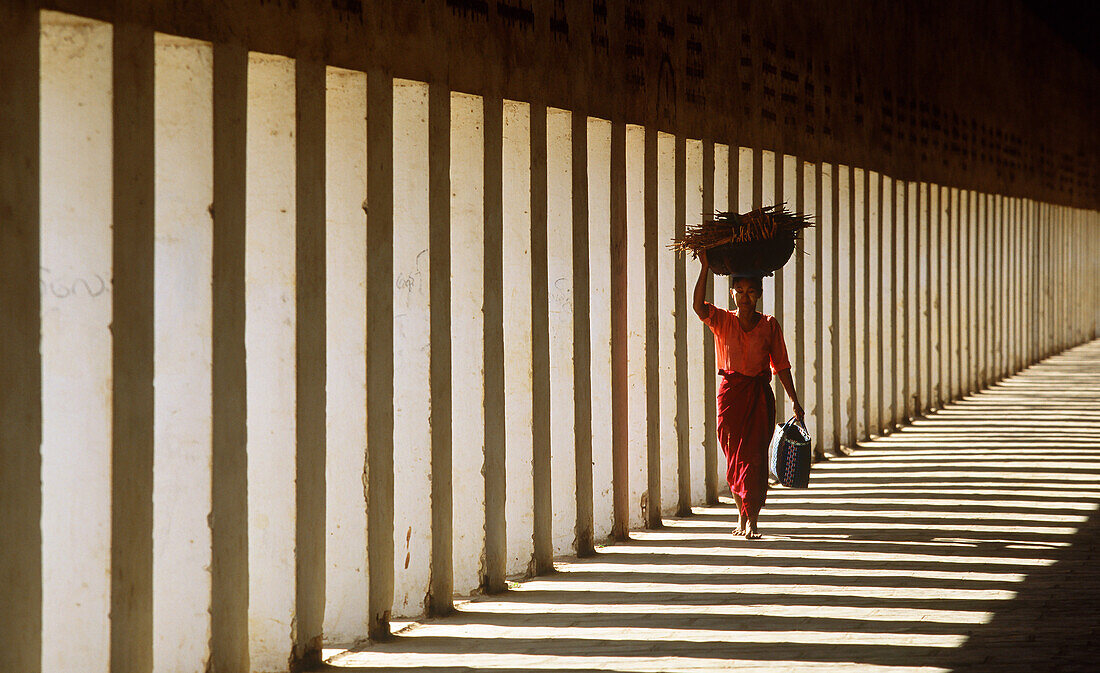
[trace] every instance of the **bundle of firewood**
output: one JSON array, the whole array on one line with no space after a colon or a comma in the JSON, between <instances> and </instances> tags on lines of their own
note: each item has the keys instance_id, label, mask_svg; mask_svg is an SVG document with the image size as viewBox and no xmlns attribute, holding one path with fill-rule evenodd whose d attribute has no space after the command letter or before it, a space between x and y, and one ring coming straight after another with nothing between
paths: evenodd
<instances>
[{"instance_id":1,"label":"bundle of firewood","mask_svg":"<svg viewBox=\"0 0 1100 673\"><path fill-rule=\"evenodd\" d=\"M784 203L753 210L740 215L734 212L717 212L713 218L688 227L683 237L674 239L669 248L678 252L691 252L694 258L701 251L729 244L735 245L773 241L782 245L789 243L792 247L802 229L813 225L810 216L792 213L785 208Z\"/></svg>"}]
</instances>

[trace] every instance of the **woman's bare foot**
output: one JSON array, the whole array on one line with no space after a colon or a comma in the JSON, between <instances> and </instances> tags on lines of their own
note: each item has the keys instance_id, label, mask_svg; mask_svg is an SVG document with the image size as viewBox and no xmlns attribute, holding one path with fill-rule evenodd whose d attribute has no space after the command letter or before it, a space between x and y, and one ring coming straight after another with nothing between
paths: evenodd
<instances>
[{"instance_id":1,"label":"woman's bare foot","mask_svg":"<svg viewBox=\"0 0 1100 673\"><path fill-rule=\"evenodd\" d=\"M742 498L734 491L732 495L736 505L738 514L737 526L733 532L733 536L746 536L746 518L739 513L742 511Z\"/></svg>"},{"instance_id":2,"label":"woman's bare foot","mask_svg":"<svg viewBox=\"0 0 1100 673\"><path fill-rule=\"evenodd\" d=\"M751 539L758 539L762 537L757 527L757 521L750 519L745 530L744 534L746 538Z\"/></svg>"}]
</instances>

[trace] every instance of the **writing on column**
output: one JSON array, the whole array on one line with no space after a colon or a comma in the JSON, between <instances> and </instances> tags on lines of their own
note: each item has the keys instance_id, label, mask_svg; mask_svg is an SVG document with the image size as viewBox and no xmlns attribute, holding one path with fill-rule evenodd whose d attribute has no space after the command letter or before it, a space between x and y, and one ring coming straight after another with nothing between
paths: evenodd
<instances>
[{"instance_id":1,"label":"writing on column","mask_svg":"<svg viewBox=\"0 0 1100 673\"><path fill-rule=\"evenodd\" d=\"M109 292L109 286L102 274L92 273L74 276L68 275L56 275L49 269L45 267L40 267L40 292L43 297L53 297L59 299L66 299L72 297L80 297L97 298Z\"/></svg>"}]
</instances>

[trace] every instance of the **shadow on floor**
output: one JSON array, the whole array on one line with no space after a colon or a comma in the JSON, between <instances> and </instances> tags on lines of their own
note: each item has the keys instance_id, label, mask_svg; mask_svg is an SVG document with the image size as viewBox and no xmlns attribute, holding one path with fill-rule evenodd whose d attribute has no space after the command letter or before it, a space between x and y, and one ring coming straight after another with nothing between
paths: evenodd
<instances>
[{"instance_id":1,"label":"shadow on floor","mask_svg":"<svg viewBox=\"0 0 1100 673\"><path fill-rule=\"evenodd\" d=\"M730 669L768 671L1094 671L1100 654L1100 567L1097 563L1100 493L1100 340L1067 352L886 437L863 443L855 455L816 466L810 490L773 490L761 521L766 538L752 542L732 537L733 505L697 508L691 518L668 519L660 530L634 532L628 541L602 548L592 559L558 561L557 572L522 583L507 593L463 602L454 616L420 622L389 641L333 653L322 671L653 671Z\"/></svg>"}]
</instances>

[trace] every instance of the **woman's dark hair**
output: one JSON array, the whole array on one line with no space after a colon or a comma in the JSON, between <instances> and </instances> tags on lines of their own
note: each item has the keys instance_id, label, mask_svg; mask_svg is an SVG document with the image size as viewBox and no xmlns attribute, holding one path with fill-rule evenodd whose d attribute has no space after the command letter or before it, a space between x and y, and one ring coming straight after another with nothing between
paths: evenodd
<instances>
[{"instance_id":1,"label":"woman's dark hair","mask_svg":"<svg viewBox=\"0 0 1100 673\"><path fill-rule=\"evenodd\" d=\"M749 281L758 292L763 293L763 285L761 277L747 276L736 276L731 278L730 284L731 289L735 283L740 280Z\"/></svg>"}]
</instances>

